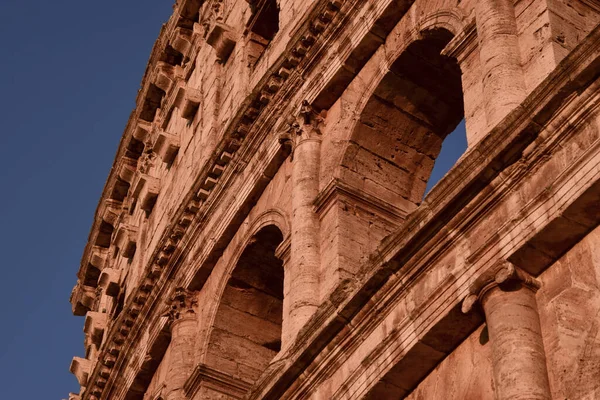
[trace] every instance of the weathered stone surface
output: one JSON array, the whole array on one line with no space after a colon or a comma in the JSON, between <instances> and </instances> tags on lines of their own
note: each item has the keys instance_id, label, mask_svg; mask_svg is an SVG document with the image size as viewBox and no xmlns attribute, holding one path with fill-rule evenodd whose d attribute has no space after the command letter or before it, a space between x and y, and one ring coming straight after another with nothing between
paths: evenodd
<instances>
[{"instance_id":1,"label":"weathered stone surface","mask_svg":"<svg viewBox=\"0 0 600 400\"><path fill-rule=\"evenodd\" d=\"M535 0L512 1L357 0L178 0L154 47L136 103L99 204L71 298L74 315L84 316L86 358L74 358L71 368L82 388L69 398L81 400L318 399L592 399L600 396L600 321L600 35L600 8L595 1ZM423 192L446 137L464 119L469 150L425 197Z\"/></svg>"}]
</instances>

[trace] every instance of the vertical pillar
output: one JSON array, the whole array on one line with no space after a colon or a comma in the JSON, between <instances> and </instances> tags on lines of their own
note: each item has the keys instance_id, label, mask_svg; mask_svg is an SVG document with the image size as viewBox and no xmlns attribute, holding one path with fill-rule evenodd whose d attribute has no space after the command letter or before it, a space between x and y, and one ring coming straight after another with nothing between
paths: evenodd
<instances>
[{"instance_id":1,"label":"vertical pillar","mask_svg":"<svg viewBox=\"0 0 600 400\"><path fill-rule=\"evenodd\" d=\"M507 262L503 262L495 269L479 278L471 288L471 293L463 303L463 311L468 313L477 300L481 305L485 314L492 352L492 359L496 396L496 400L551 400L545 355L535 293L539 287L539 283L526 273Z\"/></svg>"},{"instance_id":2,"label":"vertical pillar","mask_svg":"<svg viewBox=\"0 0 600 400\"><path fill-rule=\"evenodd\" d=\"M184 392L184 384L193 371L194 365L194 347L197 323L195 308L197 303L195 292L190 292L182 288L178 288L171 300L168 314L171 320L171 325L170 362L167 370L166 381L166 400L182 400L186 399Z\"/></svg>"},{"instance_id":3,"label":"vertical pillar","mask_svg":"<svg viewBox=\"0 0 600 400\"><path fill-rule=\"evenodd\" d=\"M290 264L285 266L284 288L288 288L288 293L284 293L284 309L289 309L289 315L284 315L283 334L287 342L293 341L299 331L305 324L315 311L318 305L319 293L319 280L320 252L319 248L320 232L320 224L318 215L314 212L314 203L319 191L319 172L321 152L321 135L318 125L322 120L320 116L314 112L310 105L304 103L301 110L299 123L293 139L295 143L292 155L292 206Z\"/></svg>"},{"instance_id":4,"label":"vertical pillar","mask_svg":"<svg viewBox=\"0 0 600 400\"><path fill-rule=\"evenodd\" d=\"M526 90L521 61L513 2L509 0L478 0L475 7L477 31L479 40L480 58L482 70L484 101L488 128L493 128L512 110L523 101L526 95Z\"/></svg>"}]
</instances>

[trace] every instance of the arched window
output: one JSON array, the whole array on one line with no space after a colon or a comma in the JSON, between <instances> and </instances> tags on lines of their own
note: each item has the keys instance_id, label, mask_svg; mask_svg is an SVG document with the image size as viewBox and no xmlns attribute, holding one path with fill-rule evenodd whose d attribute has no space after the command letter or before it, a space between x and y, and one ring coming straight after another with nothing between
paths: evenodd
<instances>
[{"instance_id":1,"label":"arched window","mask_svg":"<svg viewBox=\"0 0 600 400\"><path fill-rule=\"evenodd\" d=\"M422 201L431 172L442 147L442 143L464 118L464 110L461 71L456 60L442 55L441 52L454 36L444 28L422 32L420 39L410 44L393 63L365 105L352 135L352 141L342 165L352 174L363 176L384 200L407 212L412 211Z\"/></svg>"},{"instance_id":2,"label":"arched window","mask_svg":"<svg viewBox=\"0 0 600 400\"><path fill-rule=\"evenodd\" d=\"M282 261L275 257L275 251L283 239L282 232L272 224L261 229L253 238L240 257L227 283L221 298L210 337L208 351L205 361L207 366L220 372L236 376L247 382L255 382L280 349L283 306L283 268Z\"/></svg>"}]
</instances>

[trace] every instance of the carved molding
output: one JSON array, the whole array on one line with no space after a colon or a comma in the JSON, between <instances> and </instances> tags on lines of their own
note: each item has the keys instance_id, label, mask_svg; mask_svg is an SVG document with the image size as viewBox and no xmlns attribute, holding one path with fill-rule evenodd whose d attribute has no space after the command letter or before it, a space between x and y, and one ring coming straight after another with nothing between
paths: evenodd
<instances>
[{"instance_id":1,"label":"carved molding","mask_svg":"<svg viewBox=\"0 0 600 400\"><path fill-rule=\"evenodd\" d=\"M283 262L284 267L289 264L290 257L291 251L291 236L290 234L283 242L279 244L275 251L275 257L279 259Z\"/></svg>"},{"instance_id":2,"label":"carved molding","mask_svg":"<svg viewBox=\"0 0 600 400\"><path fill-rule=\"evenodd\" d=\"M184 391L189 398L193 397L203 385L207 385L238 399L243 399L253 385L252 383L222 372L204 364L198 364L184 385Z\"/></svg>"},{"instance_id":3,"label":"carved molding","mask_svg":"<svg viewBox=\"0 0 600 400\"><path fill-rule=\"evenodd\" d=\"M478 47L478 41L475 20L473 19L465 28L465 30L454 37L446 46L442 51L441 54L456 59L461 66L463 61L468 58L471 53Z\"/></svg>"},{"instance_id":4,"label":"carved molding","mask_svg":"<svg viewBox=\"0 0 600 400\"><path fill-rule=\"evenodd\" d=\"M406 219L407 215L406 211L398 208L393 205L386 202L373 195L368 194L363 190L354 187L336 178L332 178L329 182L321 191L316 198L314 204L315 213L323 214L338 201L348 198L356 202L365 206L365 208L387 219L391 222L397 224Z\"/></svg>"},{"instance_id":5,"label":"carved molding","mask_svg":"<svg viewBox=\"0 0 600 400\"><path fill-rule=\"evenodd\" d=\"M249 103L231 122L224 134L224 138L217 148L215 156L211 159L213 163L223 167L230 161L241 146L244 139L265 108L306 56L317 39L325 30L334 17L340 10L344 2L340 0L325 0L314 4L311 13L317 13L317 18L311 19L293 39L288 50L280 58L270 78L266 79L264 85L256 90L257 96L256 101ZM198 213L204 201L216 185L218 178L210 177L214 170L211 165L205 175L200 177L192 191L193 195L188 197L175 215L171 230L181 229L184 233L175 235L165 231L164 242L157 245L157 250L150 259L144 275L155 280L164 273L165 267L171 260L172 252L165 251L166 243L174 238L179 242L191 224L191 217ZM138 107L132 115L125 134L130 136L136 128L148 88L154 84L150 75L145 76L138 100ZM139 296L134 294L133 298L137 300L127 305L122 312L134 323L149 295ZM176 18L171 18L151 57L151 63L165 50L166 39L179 22ZM111 332L111 336L106 342L117 345L112 349L120 349L128 339L118 327L126 321L119 318ZM170 115L172 108L165 107L163 98L160 112L154 117L161 119L156 124L163 127ZM86 399L102 396L105 387L94 383L84 394ZM118 174L111 174L104 193L117 193L121 190L116 182ZM175 105L181 93L179 82L171 87L171 97L167 94L164 98L172 98ZM200 47L193 45L188 57L193 58ZM119 171L124 159L118 157L115 171ZM99 367L93 373L94 379L99 379ZM186 76L190 74L191 63L186 66ZM192 1L184 2L193 5L192 10L197 4ZM184 8L189 6L179 5L178 10ZM108 379L110 383L113 375L112 371ZM124 154L123 149L119 148L119 154ZM184 104L187 99L181 99ZM196 104L200 104L199 98Z\"/></svg>"}]
</instances>

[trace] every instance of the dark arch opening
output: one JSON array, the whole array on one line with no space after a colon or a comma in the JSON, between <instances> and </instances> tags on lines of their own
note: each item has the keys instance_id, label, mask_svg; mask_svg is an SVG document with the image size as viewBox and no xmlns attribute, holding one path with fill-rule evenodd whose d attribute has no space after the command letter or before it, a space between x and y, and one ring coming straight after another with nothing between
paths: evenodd
<instances>
[{"instance_id":1,"label":"dark arch opening","mask_svg":"<svg viewBox=\"0 0 600 400\"><path fill-rule=\"evenodd\" d=\"M365 182L365 187L371 188L386 201L408 212L412 211L422 200L431 172L444 140L464 118L464 108L461 73L460 67L455 59L444 56L441 52L454 36L444 28L422 32L422 37L409 45L392 65L365 106L353 135L343 166L352 173L358 173Z\"/></svg>"},{"instance_id":2,"label":"dark arch opening","mask_svg":"<svg viewBox=\"0 0 600 400\"><path fill-rule=\"evenodd\" d=\"M276 0L255 0L250 2L250 7L253 15L249 24L249 29L260 36L269 41L273 39L279 29L279 9Z\"/></svg>"},{"instance_id":3,"label":"dark arch opening","mask_svg":"<svg viewBox=\"0 0 600 400\"><path fill-rule=\"evenodd\" d=\"M216 370L236 376L247 382L255 382L281 348L281 332L283 308L283 262L275 257L275 250L283 240L282 232L273 224L261 229L253 238L242 254L228 281L220 302L210 339L207 357L205 363Z\"/></svg>"},{"instance_id":4,"label":"dark arch opening","mask_svg":"<svg viewBox=\"0 0 600 400\"><path fill-rule=\"evenodd\" d=\"M410 44L392 65L365 107L354 135L356 145L355 154L365 153L364 159L369 160L371 164L367 165L365 177L379 186L389 201L409 212L415 209L422 200L436 160L440 153L444 139L459 126L464 117L464 108L461 71L457 61L440 54L454 36L444 28L423 32L420 39ZM421 380L459 344L450 340L441 345L419 342L404 355L370 390L364 398L383 400L404 398L418 385Z\"/></svg>"},{"instance_id":5,"label":"dark arch opening","mask_svg":"<svg viewBox=\"0 0 600 400\"><path fill-rule=\"evenodd\" d=\"M252 14L247 24L247 28L249 32L249 37L248 46L250 62L253 66L260 57L270 42L275 36L279 30L279 8L276 0L248 0Z\"/></svg>"}]
</instances>

